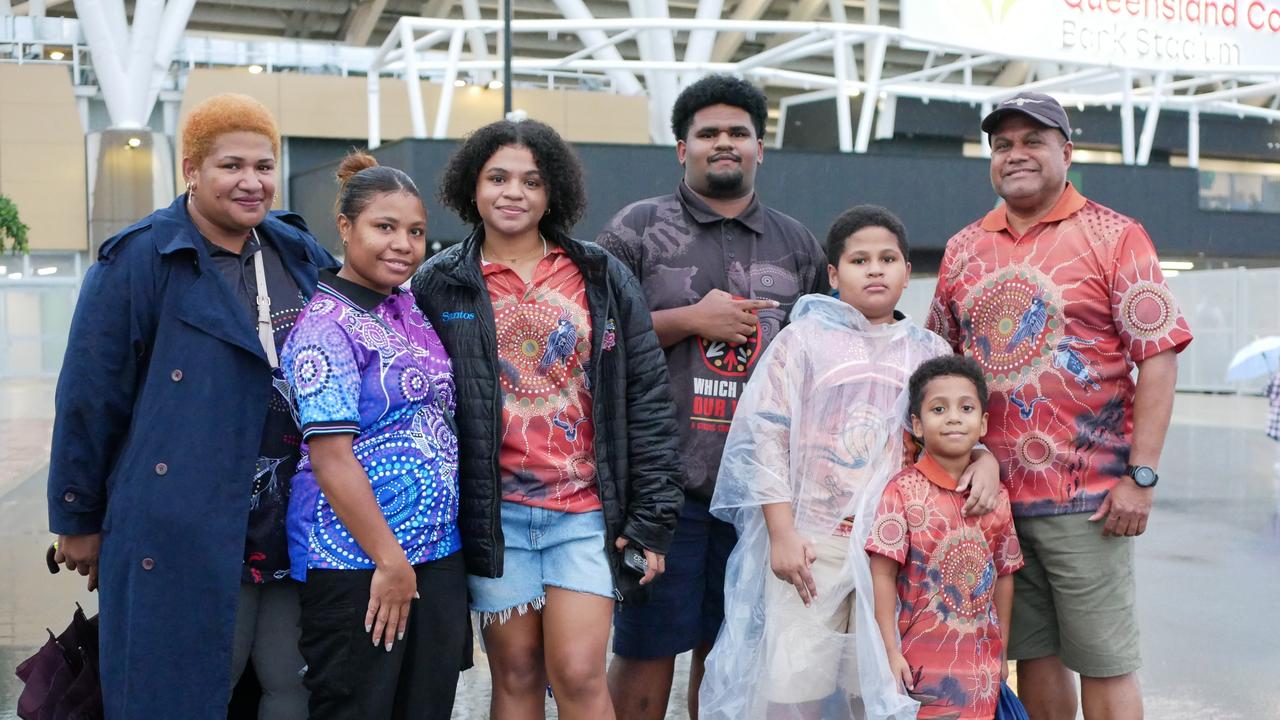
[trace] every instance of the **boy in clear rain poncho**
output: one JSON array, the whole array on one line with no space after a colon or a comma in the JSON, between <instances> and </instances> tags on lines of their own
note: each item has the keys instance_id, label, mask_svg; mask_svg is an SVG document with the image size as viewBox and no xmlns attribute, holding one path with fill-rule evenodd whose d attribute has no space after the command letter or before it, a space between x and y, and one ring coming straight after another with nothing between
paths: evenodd
<instances>
[{"instance_id":1,"label":"boy in clear rain poncho","mask_svg":"<svg viewBox=\"0 0 1280 720\"><path fill-rule=\"evenodd\" d=\"M700 694L701 717L715 720L914 719L917 707L891 675L874 615L872 582L864 546L879 498L888 480L903 467L910 449L904 440L907 379L921 362L952 351L941 338L917 326L895 309L909 277L905 228L891 212L875 206L857 206L837 218L826 239L830 279L840 298L806 295L795 306L790 325L775 338L745 390L734 415L712 504L712 513L734 523L740 537L727 568L724 623L709 659ZM999 488L998 466L988 453L981 451L960 489L974 481L967 512L989 512Z\"/></svg>"}]
</instances>

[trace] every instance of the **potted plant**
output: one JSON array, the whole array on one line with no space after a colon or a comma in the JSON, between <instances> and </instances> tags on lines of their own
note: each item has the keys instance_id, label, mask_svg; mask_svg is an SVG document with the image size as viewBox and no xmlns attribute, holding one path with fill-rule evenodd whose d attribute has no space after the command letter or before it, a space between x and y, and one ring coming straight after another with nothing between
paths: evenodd
<instances>
[{"instance_id":1,"label":"potted plant","mask_svg":"<svg viewBox=\"0 0 1280 720\"><path fill-rule=\"evenodd\" d=\"M28 242L27 238L28 226L21 222L16 204L6 196L0 194L0 254L7 249L12 253L26 253L28 249Z\"/></svg>"}]
</instances>

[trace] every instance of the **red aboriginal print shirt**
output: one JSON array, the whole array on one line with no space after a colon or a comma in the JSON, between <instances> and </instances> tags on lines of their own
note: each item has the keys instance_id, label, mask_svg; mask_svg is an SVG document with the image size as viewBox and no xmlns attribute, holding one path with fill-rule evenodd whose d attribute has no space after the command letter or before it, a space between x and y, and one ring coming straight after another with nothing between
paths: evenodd
<instances>
[{"instance_id":1,"label":"red aboriginal print shirt","mask_svg":"<svg viewBox=\"0 0 1280 720\"><path fill-rule=\"evenodd\" d=\"M1018 237L1009 226L1003 204L948 240L927 325L983 367L990 390L989 431L983 442L1002 464L1015 518L1095 511L1109 490L1125 473L1133 434L1134 364L1166 350L1182 351L1193 337L1166 283L1150 238L1138 222L1081 196L1070 183L1049 215Z\"/></svg>"},{"instance_id":2,"label":"red aboriginal print shirt","mask_svg":"<svg viewBox=\"0 0 1280 720\"><path fill-rule=\"evenodd\" d=\"M596 481L596 467L593 447L592 398L587 372L591 349L591 327L584 280L577 266L562 249L554 246L536 267L531 281L526 284L514 270L497 263L484 263L482 269L494 312L500 369L499 378L503 401L502 438L499 461L503 500L565 512L585 512L601 508Z\"/></svg>"},{"instance_id":3,"label":"red aboriginal print shirt","mask_svg":"<svg viewBox=\"0 0 1280 720\"><path fill-rule=\"evenodd\" d=\"M903 470L890 481L881 497L865 550L897 561L901 565L897 579L898 622L903 654L913 674L912 695L922 702L917 718L991 719L995 714L1001 682L1002 637L994 602L995 579L1016 572L1025 563L1014 528L1008 495L1002 487L995 510L983 516L965 517L961 512L966 498L953 490L958 483L926 452L916 464Z\"/></svg>"}]
</instances>

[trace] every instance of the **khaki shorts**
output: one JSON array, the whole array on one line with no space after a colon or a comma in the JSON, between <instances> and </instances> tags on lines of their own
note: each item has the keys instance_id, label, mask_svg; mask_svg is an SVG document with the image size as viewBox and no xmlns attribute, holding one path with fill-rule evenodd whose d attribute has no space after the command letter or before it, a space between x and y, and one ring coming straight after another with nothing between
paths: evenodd
<instances>
[{"instance_id":1,"label":"khaki shorts","mask_svg":"<svg viewBox=\"0 0 1280 720\"><path fill-rule=\"evenodd\" d=\"M1086 677L1114 677L1137 670L1141 665L1138 624L1136 616L1132 537L1102 537L1102 522L1088 522L1089 512L1019 519L1015 522L1026 565L1014 575L1015 587L1009 654L1011 660L1028 660L1057 655L1066 667Z\"/></svg>"},{"instance_id":2,"label":"khaki shorts","mask_svg":"<svg viewBox=\"0 0 1280 720\"><path fill-rule=\"evenodd\" d=\"M838 685L847 688L858 688L856 655L850 634L854 629L855 607L851 574L845 573L845 563L851 542L849 538L830 536L813 541L817 559L810 567L817 589L818 598L810 607L805 606L794 586L781 580L767 571L765 594L765 645L764 691L768 701L779 704L794 704L820 700L833 693Z\"/></svg>"}]
</instances>

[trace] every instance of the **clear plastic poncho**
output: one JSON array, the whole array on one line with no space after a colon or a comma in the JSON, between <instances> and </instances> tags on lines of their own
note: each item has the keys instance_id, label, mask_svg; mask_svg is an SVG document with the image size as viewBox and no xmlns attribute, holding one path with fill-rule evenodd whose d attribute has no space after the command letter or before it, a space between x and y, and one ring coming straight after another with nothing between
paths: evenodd
<instances>
[{"instance_id":1,"label":"clear plastic poncho","mask_svg":"<svg viewBox=\"0 0 1280 720\"><path fill-rule=\"evenodd\" d=\"M903 464L907 408L907 379L927 359L952 352L942 339L907 320L874 326L854 308L834 298L810 294L797 301L790 324L770 344L740 398L727 439L712 504L713 514L735 525L739 538L728 562L725 586L725 619L708 662L700 693L700 716L709 720L842 719L901 720L916 717L917 703L904 695L891 675L873 610L873 591L865 545L882 490ZM775 582L770 566L770 543L761 505L791 502L797 533L822 550L817 541L850 543L836 587L821 587L812 607L784 616L766 611L766 581ZM841 665L814 669L834 677L835 688L821 700L789 704L776 701L776 664L805 667L806 655ZM822 618L853 592L853 622L846 633L829 628Z\"/></svg>"}]
</instances>

